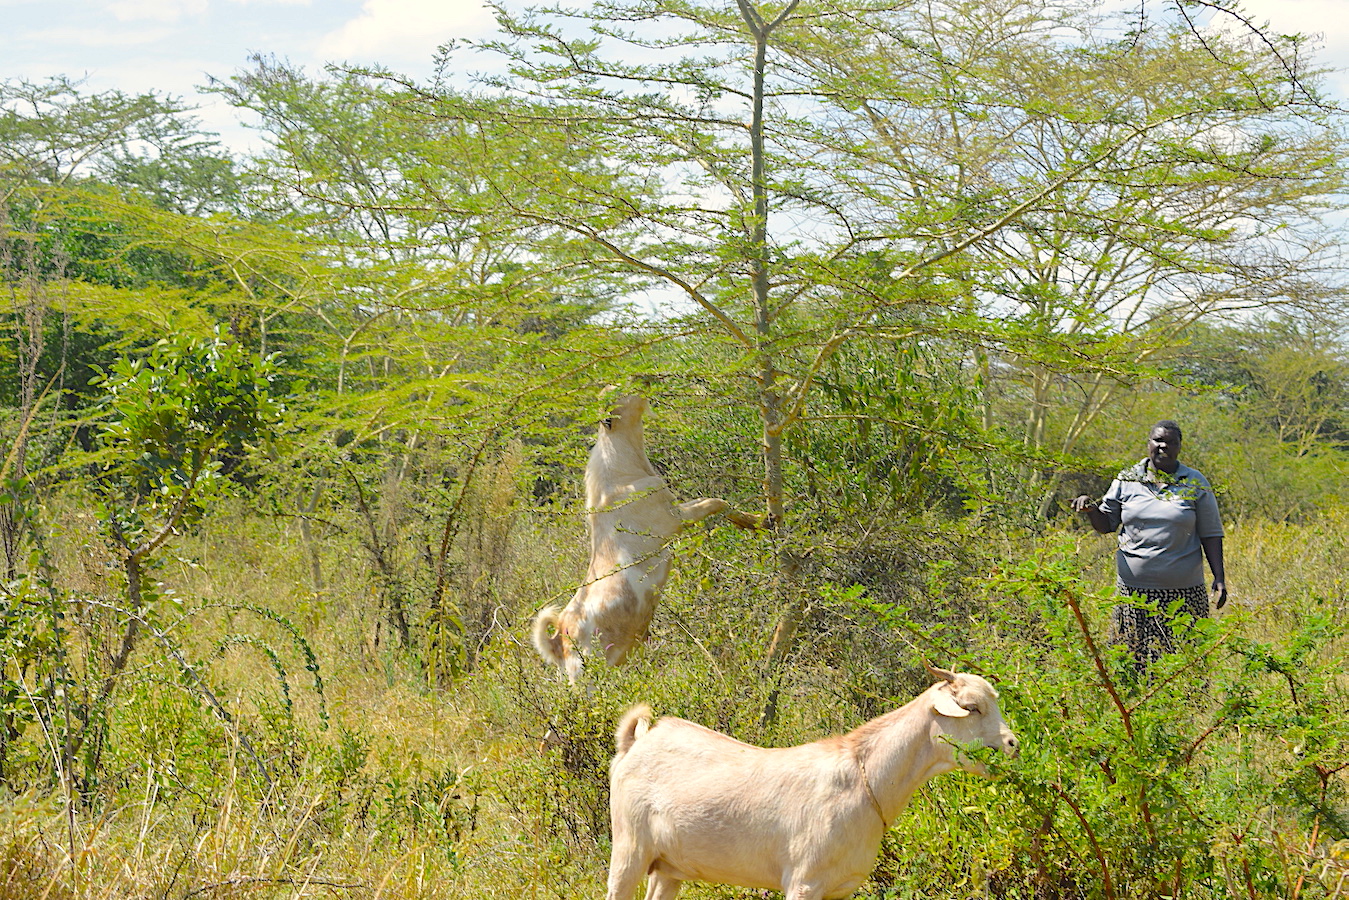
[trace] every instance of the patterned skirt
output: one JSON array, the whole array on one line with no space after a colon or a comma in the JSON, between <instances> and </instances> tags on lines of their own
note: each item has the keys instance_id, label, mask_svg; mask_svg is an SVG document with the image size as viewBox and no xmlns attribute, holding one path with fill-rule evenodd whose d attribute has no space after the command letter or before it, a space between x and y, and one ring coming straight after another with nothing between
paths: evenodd
<instances>
[{"instance_id":1,"label":"patterned skirt","mask_svg":"<svg viewBox=\"0 0 1349 900\"><path fill-rule=\"evenodd\" d=\"M1113 641L1124 643L1141 667L1158 660L1163 654L1177 651L1177 633L1167 609L1177 600L1183 601L1177 612L1196 619L1209 617L1209 593L1204 585L1174 589L1142 589L1117 582L1117 591L1121 596L1134 598L1135 602L1117 605L1112 612L1111 630Z\"/></svg>"}]
</instances>

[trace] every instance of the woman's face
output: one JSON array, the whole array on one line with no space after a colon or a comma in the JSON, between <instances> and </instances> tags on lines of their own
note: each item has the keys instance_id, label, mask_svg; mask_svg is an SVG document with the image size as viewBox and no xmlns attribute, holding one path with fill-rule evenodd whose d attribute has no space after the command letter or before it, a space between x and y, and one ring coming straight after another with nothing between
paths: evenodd
<instances>
[{"instance_id":1,"label":"woman's face","mask_svg":"<svg viewBox=\"0 0 1349 900\"><path fill-rule=\"evenodd\" d=\"M1159 427L1153 429L1149 436L1147 444L1147 456L1153 467L1161 472L1173 473L1179 468L1179 461L1178 457L1181 441L1178 435L1173 430Z\"/></svg>"}]
</instances>

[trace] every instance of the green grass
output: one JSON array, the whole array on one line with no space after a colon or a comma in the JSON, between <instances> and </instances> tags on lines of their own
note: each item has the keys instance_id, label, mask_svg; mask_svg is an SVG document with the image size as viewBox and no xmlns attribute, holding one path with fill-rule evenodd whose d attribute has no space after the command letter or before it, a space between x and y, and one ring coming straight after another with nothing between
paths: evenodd
<instances>
[{"instance_id":1,"label":"green grass","mask_svg":"<svg viewBox=\"0 0 1349 900\"><path fill-rule=\"evenodd\" d=\"M762 744L788 745L852 727L922 687L921 655L1000 678L1008 713L1029 751L997 781L948 774L929 785L893 827L863 898L1104 896L1093 839L1109 865L1114 897L1164 897L1172 870L1148 881L1142 856L1180 860L1186 897L1349 897L1344 770L1317 783L1312 766L1349 762L1343 559L1349 516L1335 510L1308 526L1241 524L1229 534L1227 555L1234 605L1184 675L1180 663L1128 695L1151 745L1135 746L1120 735L1090 659L1055 596L1077 590L1097 628L1107 606L1108 546L1093 535L1005 536L924 579L909 574L885 604L866 601L883 593L820 592L798 647L776 683L764 679L760 660L777 607L754 539L717 531L680 545L678 569L647 646L627 668L595 672L587 691L570 690L540 663L527 643L527 619L549 596L568 591L580 570L571 527L517 522L504 566L491 581L457 585L453 600L465 610L489 606L491 627L475 670L448 681L430 676L415 654L392 648L359 546L348 535L329 535L322 544L326 589L316 594L294 524L230 511L181 542L156 575L171 595L159 617L235 719L232 726L213 716L171 663L146 642L119 687L97 786L87 803L71 800L40 727L31 724L12 742L10 784L0 815L0 898L564 898L602 895L607 861L607 767L616 717L636 699ZM1099 776L1103 759L1116 768L1159 766L1148 777L1179 787L1201 820L1195 829L1159 795L1143 815L1173 831L1149 842L1133 829L1138 799ZM107 569L72 525L60 556L72 599L115 592ZM1295 660L1296 703L1281 675L1230 651L1250 643ZM293 634L248 607L272 609L300 633L320 664L321 696ZM759 892L689 884L689 897L759 897ZM1217 729L1182 766L1177 750L1215 725ZM1065 799L1072 796L1097 831L1087 837ZM247 632L257 640L215 653L222 637ZM102 652L97 640L71 639L76 655ZM1251 691L1247 710L1227 709L1242 684ZM241 731L270 776L268 785L237 736ZM410 551L403 563L415 598L417 557ZM767 723L761 713L776 687L779 716Z\"/></svg>"}]
</instances>

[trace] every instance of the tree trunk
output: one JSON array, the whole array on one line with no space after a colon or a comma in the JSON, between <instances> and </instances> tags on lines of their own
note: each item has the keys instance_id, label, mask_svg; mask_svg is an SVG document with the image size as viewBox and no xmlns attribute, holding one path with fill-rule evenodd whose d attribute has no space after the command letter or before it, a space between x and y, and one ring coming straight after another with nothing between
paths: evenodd
<instances>
[{"instance_id":1,"label":"tree trunk","mask_svg":"<svg viewBox=\"0 0 1349 900\"><path fill-rule=\"evenodd\" d=\"M751 287L755 313L759 392L759 410L762 423L764 476L763 487L767 509L767 525L779 539L777 566L777 592L784 602L784 610L772 635L767 652L768 671L772 672L787 654L807 608L799 588L800 558L784 546L787 530L783 492L782 395L778 388L773 310L770 301L770 257L768 241L769 194L767 185L764 128L765 75L769 37L798 4L793 0L770 22L766 22L748 0L738 0L738 7L754 42L754 61L751 122L749 128L753 207L749 235Z\"/></svg>"},{"instance_id":2,"label":"tree trunk","mask_svg":"<svg viewBox=\"0 0 1349 900\"><path fill-rule=\"evenodd\" d=\"M316 482L306 505L299 510L301 514L299 518L302 542L309 560L313 588L316 595L321 595L325 589L318 546L314 539L310 519L315 513L324 488L321 482Z\"/></svg>"}]
</instances>

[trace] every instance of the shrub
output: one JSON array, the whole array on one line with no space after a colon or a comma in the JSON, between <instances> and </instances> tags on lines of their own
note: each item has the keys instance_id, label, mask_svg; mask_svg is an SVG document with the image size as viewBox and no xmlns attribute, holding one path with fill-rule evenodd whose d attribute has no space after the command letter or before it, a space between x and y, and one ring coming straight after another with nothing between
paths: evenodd
<instances>
[{"instance_id":1,"label":"shrub","mask_svg":"<svg viewBox=\"0 0 1349 900\"><path fill-rule=\"evenodd\" d=\"M916 803L911 822L899 821L903 849L879 869L875 886L889 897L932 891L1012 897L1098 897L1103 898L1316 896L1327 842L1347 838L1343 773L1349 766L1345 679L1349 618L1339 605L1311 593L1299 598L1293 626L1277 640L1253 638L1247 614L1180 624L1189 634L1181 649L1138 677L1124 651L1103 641L1101 623L1115 598L1082 582L1071 551L1056 545L1021 564L1006 566L979 584L986 603L984 616L926 626L929 648L938 649L968 639L967 666L999 678L1005 713L1023 740L1023 754L1013 762L989 755L989 764L1002 777L995 787L951 779Z\"/></svg>"}]
</instances>

